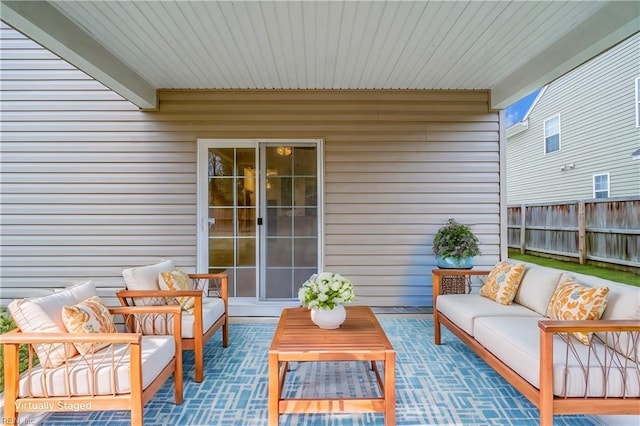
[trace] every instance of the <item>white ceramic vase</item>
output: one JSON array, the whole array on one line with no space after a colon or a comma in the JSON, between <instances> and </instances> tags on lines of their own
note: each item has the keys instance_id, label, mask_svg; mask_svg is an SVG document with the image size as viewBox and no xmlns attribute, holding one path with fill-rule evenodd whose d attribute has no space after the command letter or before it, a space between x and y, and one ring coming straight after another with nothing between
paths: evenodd
<instances>
[{"instance_id":1,"label":"white ceramic vase","mask_svg":"<svg viewBox=\"0 0 640 426\"><path fill-rule=\"evenodd\" d=\"M311 310L311 318L312 322L320 328L325 329L334 329L339 328L341 324L345 321L346 317L346 311L343 305L339 304L330 310L324 310L315 308Z\"/></svg>"}]
</instances>

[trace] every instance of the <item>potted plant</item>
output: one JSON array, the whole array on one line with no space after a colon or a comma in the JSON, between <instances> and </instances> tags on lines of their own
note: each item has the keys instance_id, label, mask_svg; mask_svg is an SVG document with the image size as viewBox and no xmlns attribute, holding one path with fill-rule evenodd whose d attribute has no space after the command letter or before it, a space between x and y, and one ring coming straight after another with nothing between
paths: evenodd
<instances>
[{"instance_id":1,"label":"potted plant","mask_svg":"<svg viewBox=\"0 0 640 426\"><path fill-rule=\"evenodd\" d=\"M437 232L433 241L433 252L436 256L437 266L441 268L464 269L471 269L473 266L473 257L481 254L478 244L478 239L468 226L457 222L455 219L451 218L446 225L442 226Z\"/></svg>"},{"instance_id":2,"label":"potted plant","mask_svg":"<svg viewBox=\"0 0 640 426\"><path fill-rule=\"evenodd\" d=\"M305 282L299 290L299 298L301 305L307 307L311 312L311 318L313 322L321 328L331 329L339 327L346 318L346 312L343 305L352 302L355 296L353 286L350 280L337 273L327 272L323 272L319 274L314 274Z\"/></svg>"}]
</instances>

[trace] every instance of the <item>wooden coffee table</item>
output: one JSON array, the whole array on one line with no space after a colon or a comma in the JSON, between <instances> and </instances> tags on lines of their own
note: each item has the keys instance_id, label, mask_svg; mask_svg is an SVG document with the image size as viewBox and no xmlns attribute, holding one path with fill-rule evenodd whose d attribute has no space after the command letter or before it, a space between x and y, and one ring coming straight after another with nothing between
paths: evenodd
<instances>
[{"instance_id":1,"label":"wooden coffee table","mask_svg":"<svg viewBox=\"0 0 640 426\"><path fill-rule=\"evenodd\" d=\"M385 425L395 425L395 351L371 309L365 306L347 306L347 319L337 330L322 330L310 321L310 311L306 308L292 308L283 310L269 351L269 370L268 413L269 425L274 426L278 424L280 413L330 413L379 412L384 413ZM282 397L289 361L323 362L342 361L366 361L370 362L380 389L381 397L361 398L330 398L306 399L296 398L286 399ZM382 375L378 367L378 361L383 365Z\"/></svg>"}]
</instances>

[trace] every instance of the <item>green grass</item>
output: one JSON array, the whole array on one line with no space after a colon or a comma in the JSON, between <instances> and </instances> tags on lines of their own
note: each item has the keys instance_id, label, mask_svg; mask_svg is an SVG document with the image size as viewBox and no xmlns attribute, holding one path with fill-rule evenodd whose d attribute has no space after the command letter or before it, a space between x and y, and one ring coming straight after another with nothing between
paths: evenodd
<instances>
[{"instance_id":1,"label":"green grass","mask_svg":"<svg viewBox=\"0 0 640 426\"><path fill-rule=\"evenodd\" d=\"M594 276L613 281L640 287L640 275L630 272L626 272L609 269L592 265L581 265L577 263L570 262L529 255L521 255L518 251L509 249L509 258L548 267Z\"/></svg>"}]
</instances>

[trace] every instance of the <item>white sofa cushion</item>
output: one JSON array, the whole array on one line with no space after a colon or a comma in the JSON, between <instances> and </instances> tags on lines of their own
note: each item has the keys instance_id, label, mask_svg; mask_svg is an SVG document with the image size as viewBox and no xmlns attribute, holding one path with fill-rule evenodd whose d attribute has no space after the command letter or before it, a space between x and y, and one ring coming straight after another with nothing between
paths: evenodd
<instances>
[{"instance_id":1,"label":"white sofa cushion","mask_svg":"<svg viewBox=\"0 0 640 426\"><path fill-rule=\"evenodd\" d=\"M112 352L111 345L95 353L84 356L78 355L69 359L66 365L45 369L39 366L34 367L30 377L26 372L22 374L19 387L19 396L24 397L31 395L36 397L51 396L70 396L124 394L131 393L129 345L115 345L113 359L119 361L113 375L111 362L112 358ZM143 336L141 349L142 355L142 369L143 389L150 385L175 355L175 344L172 336ZM70 380L66 381L67 371L70 376ZM93 382L95 389L90 389ZM94 380L90 380L93 374Z\"/></svg>"},{"instance_id":2,"label":"white sofa cushion","mask_svg":"<svg viewBox=\"0 0 640 426\"><path fill-rule=\"evenodd\" d=\"M160 290L158 278L161 272L169 272L175 270L175 266L173 260L164 260L154 264L123 269L122 273L125 283L127 290ZM163 298L135 298L133 304L142 305L153 305L166 304Z\"/></svg>"},{"instance_id":3,"label":"white sofa cushion","mask_svg":"<svg viewBox=\"0 0 640 426\"><path fill-rule=\"evenodd\" d=\"M541 315L546 316L549 303L554 292L557 286L560 281L561 271L550 268L527 265L525 272L515 297L514 302L529 308Z\"/></svg>"},{"instance_id":4,"label":"white sofa cushion","mask_svg":"<svg viewBox=\"0 0 640 426\"><path fill-rule=\"evenodd\" d=\"M218 298L203 298L202 302L203 316L203 332L209 329L224 313L224 303L222 299ZM194 330L195 316L187 313L188 312L183 312L182 319L182 338L194 338Z\"/></svg>"},{"instance_id":5,"label":"white sofa cushion","mask_svg":"<svg viewBox=\"0 0 640 426\"><path fill-rule=\"evenodd\" d=\"M539 337L538 318L530 317L511 317L507 319L498 316L477 318L474 323L474 338L503 362L535 387L540 388L539 378ZM569 359L569 364L566 397L581 397L585 396L598 397L606 395L610 397L640 397L640 389L637 366L629 361L624 380L618 368L610 368L605 375L600 367L592 359L589 369L588 389L585 377L589 347L581 344L576 339L574 347L583 364L575 359ZM565 352L565 344L560 337L554 336L554 395L564 396ZM604 358L604 345L597 345L599 357ZM624 394L625 381L627 389Z\"/></svg>"},{"instance_id":6,"label":"white sofa cushion","mask_svg":"<svg viewBox=\"0 0 640 426\"><path fill-rule=\"evenodd\" d=\"M476 318L486 316L499 316L503 317L514 316L524 316L539 319L541 315L523 306L517 304L503 305L485 297L475 294L446 294L437 297L437 310L443 314L466 332L472 336L474 335L473 325Z\"/></svg>"},{"instance_id":7,"label":"white sofa cushion","mask_svg":"<svg viewBox=\"0 0 640 426\"><path fill-rule=\"evenodd\" d=\"M57 333L67 333L62 317L62 307L66 305L73 305L97 294L94 284L90 281L86 281L65 289L40 297L14 300L7 306L12 317L21 331L26 332ZM79 353L73 345L66 345L62 344L47 344L35 345L36 352L41 363L47 366L56 366L62 364L66 359Z\"/></svg>"}]
</instances>

